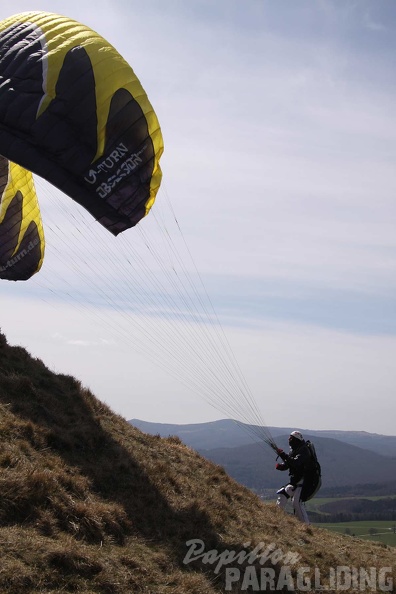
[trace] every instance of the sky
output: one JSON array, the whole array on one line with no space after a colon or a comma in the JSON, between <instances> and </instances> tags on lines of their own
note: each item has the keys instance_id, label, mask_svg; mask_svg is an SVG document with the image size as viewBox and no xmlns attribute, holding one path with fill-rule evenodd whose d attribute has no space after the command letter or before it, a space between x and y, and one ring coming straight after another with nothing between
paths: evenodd
<instances>
[{"instance_id":1,"label":"sky","mask_svg":"<svg viewBox=\"0 0 396 594\"><path fill-rule=\"evenodd\" d=\"M111 42L135 70L157 114L164 135L163 183L151 214L139 225L144 231L131 230L121 250L109 255L115 244L68 199L64 202L41 180L36 181L48 245L43 269L25 284L0 281L1 328L10 344L22 345L56 372L73 375L124 418L167 423L200 423L226 417L229 388L203 397L178 377L201 366L190 346L203 342L199 355L206 352L206 335L196 320L180 342L181 324L176 311L169 312L163 295L147 304L156 291L151 283L144 290L144 305L138 309L134 273L130 278L122 262L137 259L136 239L156 242L155 213L173 209L188 249L187 266L205 286L245 386L232 394L242 420L253 421L252 404L267 425L314 429L356 430L395 435L396 341L396 201L395 197L396 117L395 91L396 5L388 0L281 0L147 0L77 1L14 0L12 7L0 4L0 19L31 9L60 13L86 24ZM91 233L83 251L73 231L77 217ZM145 277L157 272L155 262L142 269ZM110 290L120 286L116 309ZM89 253L92 248L98 256L96 269ZM73 238L65 241L58 228ZM143 342L135 345L139 331Z\"/></svg>"}]
</instances>

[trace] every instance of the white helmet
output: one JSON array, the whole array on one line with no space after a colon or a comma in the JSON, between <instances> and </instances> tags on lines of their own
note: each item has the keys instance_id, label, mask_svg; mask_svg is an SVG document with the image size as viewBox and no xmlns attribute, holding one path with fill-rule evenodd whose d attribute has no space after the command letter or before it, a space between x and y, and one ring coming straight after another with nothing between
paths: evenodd
<instances>
[{"instance_id":1,"label":"white helmet","mask_svg":"<svg viewBox=\"0 0 396 594\"><path fill-rule=\"evenodd\" d=\"M295 438L296 439L300 441L304 441L303 435L298 431L296 430L291 432L290 436Z\"/></svg>"}]
</instances>

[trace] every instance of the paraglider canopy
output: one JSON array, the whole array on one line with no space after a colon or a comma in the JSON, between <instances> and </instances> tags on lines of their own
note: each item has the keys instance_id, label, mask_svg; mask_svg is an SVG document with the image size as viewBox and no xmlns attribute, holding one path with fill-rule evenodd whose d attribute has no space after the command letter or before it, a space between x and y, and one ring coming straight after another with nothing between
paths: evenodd
<instances>
[{"instance_id":1,"label":"paraglider canopy","mask_svg":"<svg viewBox=\"0 0 396 594\"><path fill-rule=\"evenodd\" d=\"M27 12L6 19L0 23L0 152L7 160L41 176L83 206L105 227L115 235L137 224L150 210L161 182L160 157L163 151L163 142L158 120L144 90L132 69L114 48L99 35L87 27L66 17L46 12ZM1 208L0 213L0 278L25 279L40 268L44 251L44 239L33 184L29 180L27 192L26 174L15 170L13 165L2 162L0 173ZM35 258L22 274L12 272L14 258L30 259L34 250ZM38 249L26 251L26 244L33 240L25 234L34 227L38 230ZM12 218L8 212L11 205L17 214ZM32 220L26 225L25 217L29 211ZM18 179L22 180L23 191L17 184Z\"/></svg>"}]
</instances>

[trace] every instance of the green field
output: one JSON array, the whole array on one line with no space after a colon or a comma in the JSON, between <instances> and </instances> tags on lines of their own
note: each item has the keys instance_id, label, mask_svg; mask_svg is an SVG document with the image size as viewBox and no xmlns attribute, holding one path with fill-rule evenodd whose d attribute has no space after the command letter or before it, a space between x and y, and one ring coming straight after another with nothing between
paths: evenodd
<instances>
[{"instance_id":1,"label":"green field","mask_svg":"<svg viewBox=\"0 0 396 594\"><path fill-rule=\"evenodd\" d=\"M357 537L366 540L371 540L383 543L389 546L396 547L396 522L394 518L387 520L372 520L350 521L335 523L313 522L316 526L344 534ZM318 498L311 499L306 505L308 513L311 511L325 514L321 508L324 504L334 502L336 498ZM365 499L376 500L384 498L382 497L360 497L340 497L339 501L351 499ZM396 504L396 497L394 497L395 501Z\"/></svg>"},{"instance_id":2,"label":"green field","mask_svg":"<svg viewBox=\"0 0 396 594\"><path fill-rule=\"evenodd\" d=\"M316 523L315 525L322 528L348 535L353 536L367 540L371 540L383 543L389 546L396 547L396 522L392 521L361 521L359 522L344 522L336 524Z\"/></svg>"},{"instance_id":3,"label":"green field","mask_svg":"<svg viewBox=\"0 0 396 594\"><path fill-rule=\"evenodd\" d=\"M317 511L321 511L319 509L322 505L336 501L337 499L341 501L345 500L358 499L366 499L370 500L375 501L382 499L395 499L396 503L396 496L362 496L358 496L350 497L341 497L337 498L333 497L333 498L316 497L311 500L307 502L306 506L308 510Z\"/></svg>"},{"instance_id":4,"label":"green field","mask_svg":"<svg viewBox=\"0 0 396 594\"><path fill-rule=\"evenodd\" d=\"M379 542L392 547L396 547L396 519L390 519L388 520L374 520L348 521L336 523L316 522L312 520L312 525L328 530L355 537ZM326 515L321 508L324 504L338 500L343 501L350 499L365 499L376 500L385 498L395 499L395 510L396 508L396 497L382 496L369 496L367 497L360 496L356 497L322 498L318 497L311 500L306 503L307 512L317 512ZM292 513L290 505L287 512Z\"/></svg>"}]
</instances>

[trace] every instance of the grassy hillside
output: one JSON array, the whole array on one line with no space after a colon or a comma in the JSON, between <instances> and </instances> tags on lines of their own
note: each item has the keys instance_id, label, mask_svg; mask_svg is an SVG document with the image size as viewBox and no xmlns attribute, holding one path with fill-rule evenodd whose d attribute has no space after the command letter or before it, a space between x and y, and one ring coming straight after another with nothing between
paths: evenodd
<instances>
[{"instance_id":1,"label":"grassy hillside","mask_svg":"<svg viewBox=\"0 0 396 594\"><path fill-rule=\"evenodd\" d=\"M328 581L329 569L342 565L367 568L395 567L396 553L394 549L301 524L272 505L265 505L248 490L235 482L218 466L205 460L174 437L165 439L144 434L106 407L72 377L53 374L41 361L31 358L23 348L8 346L5 337L0 334L0 592L17 594L70 592L114 594L152 593L209 594L224 591L227 578L230 592L246 591L246 575L255 588L254 576L265 566L278 591L286 591L280 580L288 566L289 576L298 592L300 587L296 580L302 567L311 568L304 575L305 580L313 576L316 567L324 584ZM228 563L217 572L215 555L184 562L188 547L185 541L202 539L206 550L243 552L245 557ZM270 551L262 564L246 557L257 545Z\"/></svg>"}]
</instances>

